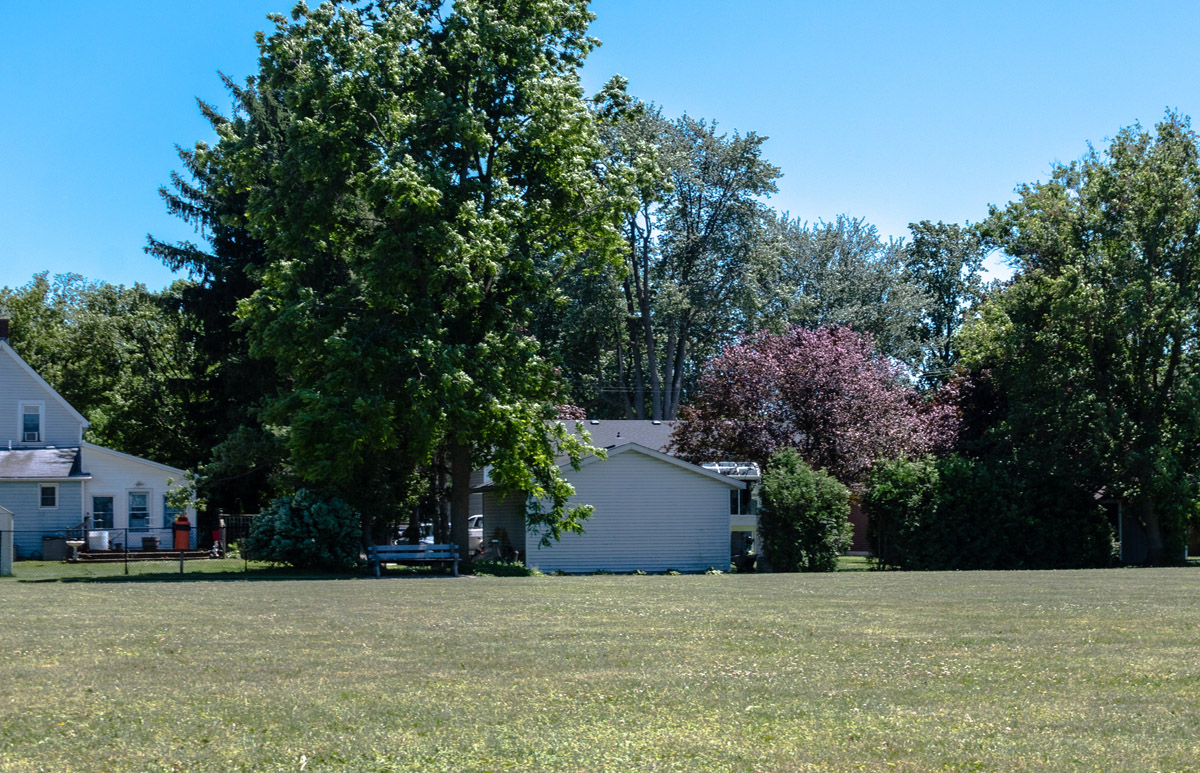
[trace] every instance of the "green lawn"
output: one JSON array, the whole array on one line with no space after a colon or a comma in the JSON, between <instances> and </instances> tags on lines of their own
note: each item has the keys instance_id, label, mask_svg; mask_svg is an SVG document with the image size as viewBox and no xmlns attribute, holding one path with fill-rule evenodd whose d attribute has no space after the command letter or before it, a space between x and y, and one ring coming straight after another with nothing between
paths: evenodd
<instances>
[{"instance_id":1,"label":"green lawn","mask_svg":"<svg viewBox=\"0 0 1200 773\"><path fill-rule=\"evenodd\" d=\"M1200 761L1200 570L1186 569L1000 573L839 573L828 575L607 576L514 578L252 579L109 582L0 582L0 770L614 770L980 769L993 770L1196 770Z\"/></svg>"}]
</instances>

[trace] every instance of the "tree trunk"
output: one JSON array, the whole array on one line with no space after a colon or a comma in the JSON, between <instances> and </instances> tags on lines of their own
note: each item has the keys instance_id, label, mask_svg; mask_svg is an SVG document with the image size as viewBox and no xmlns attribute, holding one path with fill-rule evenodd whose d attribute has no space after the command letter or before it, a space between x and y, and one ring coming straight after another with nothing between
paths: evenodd
<instances>
[{"instance_id":1,"label":"tree trunk","mask_svg":"<svg viewBox=\"0 0 1200 773\"><path fill-rule=\"evenodd\" d=\"M458 546L460 558L465 561L470 558L468 524L470 501L471 447L459 441L454 441L450 447L451 481L450 512L450 541Z\"/></svg>"},{"instance_id":2,"label":"tree trunk","mask_svg":"<svg viewBox=\"0 0 1200 773\"><path fill-rule=\"evenodd\" d=\"M1149 496L1142 494L1135 498L1132 505L1136 518L1144 527L1146 531L1147 549L1145 564L1149 566L1161 566L1165 564L1166 560L1161 522L1158 510Z\"/></svg>"},{"instance_id":3,"label":"tree trunk","mask_svg":"<svg viewBox=\"0 0 1200 773\"><path fill-rule=\"evenodd\" d=\"M450 516L447 483L447 473L444 454L439 454L436 461L436 499L437 505L433 523L434 539L436 543L443 544L448 541L449 520Z\"/></svg>"},{"instance_id":4,"label":"tree trunk","mask_svg":"<svg viewBox=\"0 0 1200 773\"><path fill-rule=\"evenodd\" d=\"M673 420L677 418L678 410L680 406L682 393L682 386L687 355L688 328L685 324L676 346L675 359L672 378L669 383L668 404L664 414L664 420Z\"/></svg>"}]
</instances>

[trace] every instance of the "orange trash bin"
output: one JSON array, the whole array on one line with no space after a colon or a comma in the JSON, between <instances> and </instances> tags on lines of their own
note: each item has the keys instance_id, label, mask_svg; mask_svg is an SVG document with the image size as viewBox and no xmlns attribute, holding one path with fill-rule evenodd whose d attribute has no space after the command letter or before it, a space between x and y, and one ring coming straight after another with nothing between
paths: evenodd
<instances>
[{"instance_id":1,"label":"orange trash bin","mask_svg":"<svg viewBox=\"0 0 1200 773\"><path fill-rule=\"evenodd\" d=\"M188 550L190 546L190 523L186 515L180 514L175 520L173 524L174 550Z\"/></svg>"}]
</instances>

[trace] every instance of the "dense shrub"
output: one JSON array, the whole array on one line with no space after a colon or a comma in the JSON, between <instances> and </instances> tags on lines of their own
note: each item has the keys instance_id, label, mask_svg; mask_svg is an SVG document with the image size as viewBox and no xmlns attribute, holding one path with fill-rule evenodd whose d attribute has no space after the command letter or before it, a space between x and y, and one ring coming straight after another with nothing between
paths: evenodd
<instances>
[{"instance_id":1,"label":"dense shrub","mask_svg":"<svg viewBox=\"0 0 1200 773\"><path fill-rule=\"evenodd\" d=\"M536 569L532 569L519 562L508 562L491 560L487 561L481 560L476 560L464 565L464 571L479 576L518 577L536 576L542 574Z\"/></svg>"},{"instance_id":2,"label":"dense shrub","mask_svg":"<svg viewBox=\"0 0 1200 773\"><path fill-rule=\"evenodd\" d=\"M924 519L932 519L936 515L939 477L936 465L932 457L913 460L903 458L880 461L873 470L869 487L863 499L863 509L869 516L869 537L874 561L883 568L896 567L921 563L924 546L921 531Z\"/></svg>"},{"instance_id":3,"label":"dense shrub","mask_svg":"<svg viewBox=\"0 0 1200 773\"><path fill-rule=\"evenodd\" d=\"M976 460L953 455L940 459L900 459L877 464L863 505L871 521L870 535L875 559L880 566L913 569L986 569L1065 568L1106 565L1112 561L1112 530L1093 492L1030 465L1021 466L1011 459Z\"/></svg>"},{"instance_id":4,"label":"dense shrub","mask_svg":"<svg viewBox=\"0 0 1200 773\"><path fill-rule=\"evenodd\" d=\"M761 494L762 508L759 517L759 528L767 558L775 571L831 571L836 567L837 557L848 549L851 535L849 493L847 488L827 473L811 469L793 449L783 449L772 456L763 475Z\"/></svg>"},{"instance_id":5,"label":"dense shrub","mask_svg":"<svg viewBox=\"0 0 1200 773\"><path fill-rule=\"evenodd\" d=\"M297 567L340 570L352 567L358 562L361 542L361 525L359 517L348 504L337 498L326 499L306 489L301 489L293 496L276 499L254 520L250 533L240 546L248 558L288 564Z\"/></svg>"}]
</instances>

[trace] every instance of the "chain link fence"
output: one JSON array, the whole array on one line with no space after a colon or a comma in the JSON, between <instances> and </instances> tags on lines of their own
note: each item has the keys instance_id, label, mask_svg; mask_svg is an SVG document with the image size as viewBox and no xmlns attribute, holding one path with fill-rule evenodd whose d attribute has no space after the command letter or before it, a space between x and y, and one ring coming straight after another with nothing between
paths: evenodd
<instances>
[{"instance_id":1,"label":"chain link fence","mask_svg":"<svg viewBox=\"0 0 1200 773\"><path fill-rule=\"evenodd\" d=\"M56 531L22 531L0 532L0 545L13 545L12 577L29 580L68 580L74 578L93 578L139 576L177 576L183 574L224 574L249 572L252 565L237 554L236 547L229 551L220 540L210 540L211 548L198 547L197 530L193 528L136 530L118 528Z\"/></svg>"}]
</instances>

